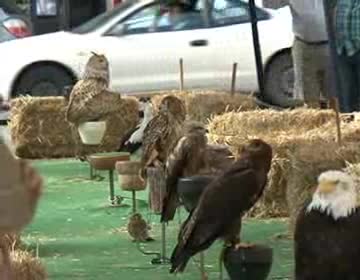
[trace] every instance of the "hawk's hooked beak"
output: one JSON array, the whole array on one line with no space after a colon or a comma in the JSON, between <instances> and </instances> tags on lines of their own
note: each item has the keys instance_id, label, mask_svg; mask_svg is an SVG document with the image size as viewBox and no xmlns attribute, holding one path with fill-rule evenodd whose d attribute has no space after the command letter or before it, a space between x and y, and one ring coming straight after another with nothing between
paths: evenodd
<instances>
[{"instance_id":1,"label":"hawk's hooked beak","mask_svg":"<svg viewBox=\"0 0 360 280\"><path fill-rule=\"evenodd\" d=\"M323 194L327 194L333 192L335 190L336 186L336 182L326 181L320 183L317 189L319 193Z\"/></svg>"}]
</instances>

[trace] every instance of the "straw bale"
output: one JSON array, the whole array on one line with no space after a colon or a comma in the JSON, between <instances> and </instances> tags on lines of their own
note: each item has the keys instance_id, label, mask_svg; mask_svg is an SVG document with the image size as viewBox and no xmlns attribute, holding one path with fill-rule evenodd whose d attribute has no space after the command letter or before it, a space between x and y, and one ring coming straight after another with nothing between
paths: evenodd
<instances>
[{"instance_id":1,"label":"straw bale","mask_svg":"<svg viewBox=\"0 0 360 280\"><path fill-rule=\"evenodd\" d=\"M118 113L108 117L107 122L107 127L103 141L99 146L90 146L82 145L78 131L72 128L69 123L65 120L66 102L63 97L27 97L18 98L13 100L11 105L10 122L11 135L15 148L16 155L23 158L46 158L71 157L75 155L77 150L75 143L79 143L81 152L85 154L96 152L110 152L115 150L118 146L122 137L131 129L135 127L138 121L138 108L139 104L136 98L130 97L124 97L123 102L119 107Z\"/></svg>"},{"instance_id":2,"label":"straw bale","mask_svg":"<svg viewBox=\"0 0 360 280\"><path fill-rule=\"evenodd\" d=\"M174 95L178 97L184 101L186 106L187 112L189 119L203 122L207 122L209 118L213 115L218 115L223 113L227 111L242 111L253 110L258 108L254 100L254 98L249 95L239 94L231 95L225 92L209 91L198 91L190 91L182 92L176 91L168 92L168 94L156 95L151 99L155 113L157 111L162 100L162 99L168 95Z\"/></svg>"},{"instance_id":3,"label":"straw bale","mask_svg":"<svg viewBox=\"0 0 360 280\"><path fill-rule=\"evenodd\" d=\"M307 156L314 165L325 169L337 166L338 158L335 152L337 147L336 138L336 132L335 113L330 110L321 110L301 108L294 110L277 111L271 110L257 110L246 112L229 112L213 118L209 124L209 139L212 143L229 145L230 150L237 156L240 149L249 139L260 138L269 143L273 148L274 156L269 176L269 182L264 195L256 206L249 212L249 216L264 217L283 217L289 215L287 196L288 179L292 180L290 188L306 186L306 182L296 184L293 180L307 180L303 176L317 177L317 168L309 168L310 175L299 173L300 178L296 179L293 174L294 154L297 161L299 154L298 150L306 148L309 153ZM354 121L341 124L343 136L343 141L347 147L349 143L357 143L360 139L360 123L358 114ZM348 154L346 149L342 149L337 152L344 152L345 160L350 160L354 156L360 155L360 150L355 149ZM323 163L322 150L328 151L326 159Z\"/></svg>"},{"instance_id":4,"label":"straw bale","mask_svg":"<svg viewBox=\"0 0 360 280\"><path fill-rule=\"evenodd\" d=\"M32 254L26 251L19 250L15 250L10 252L10 259L11 271L13 276L12 280L44 280L48 278L46 270L39 258L33 257ZM0 264L0 270L3 265L3 261Z\"/></svg>"},{"instance_id":5,"label":"straw bale","mask_svg":"<svg viewBox=\"0 0 360 280\"><path fill-rule=\"evenodd\" d=\"M22 244L20 234L14 233L10 233L8 234L0 234L0 244L9 250L13 250L22 247Z\"/></svg>"}]
</instances>

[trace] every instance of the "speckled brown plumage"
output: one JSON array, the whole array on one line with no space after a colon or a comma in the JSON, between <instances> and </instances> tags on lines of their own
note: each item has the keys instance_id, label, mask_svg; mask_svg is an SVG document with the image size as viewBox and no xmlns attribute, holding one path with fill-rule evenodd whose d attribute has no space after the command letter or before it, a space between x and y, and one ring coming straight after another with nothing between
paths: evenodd
<instances>
[{"instance_id":1,"label":"speckled brown plumage","mask_svg":"<svg viewBox=\"0 0 360 280\"><path fill-rule=\"evenodd\" d=\"M205 127L201 122L190 121L185 124L184 135L178 142L174 149L168 157L166 164L166 194L163 201L163 206L161 216L161 222L167 222L173 219L178 205L179 204L177 190L177 185L179 177L185 177L197 174L201 168L205 167L205 153L207 145L207 137L206 135L207 131Z\"/></svg>"},{"instance_id":2,"label":"speckled brown plumage","mask_svg":"<svg viewBox=\"0 0 360 280\"><path fill-rule=\"evenodd\" d=\"M117 93L112 92L108 89L109 85L109 79L110 75L109 68L109 63L107 59L104 55L99 55L94 53L90 58L85 67L83 79L79 80L72 89L66 112L66 117L67 121L76 125L89 121L97 121L106 118L107 115L118 110L121 103L121 95Z\"/></svg>"},{"instance_id":3,"label":"speckled brown plumage","mask_svg":"<svg viewBox=\"0 0 360 280\"><path fill-rule=\"evenodd\" d=\"M178 98L174 96L167 96L162 100L158 114L150 121L144 131L143 140L143 151L141 161L141 169L140 173L143 178L146 178L146 168L152 166L160 166L165 169L167 157L174 148L177 142L181 137L183 133L183 126L186 115L186 111L184 103Z\"/></svg>"},{"instance_id":4,"label":"speckled brown plumage","mask_svg":"<svg viewBox=\"0 0 360 280\"><path fill-rule=\"evenodd\" d=\"M155 240L149 236L149 230L150 228L146 222L139 213L134 213L130 218L127 228L129 234L133 239L134 242L147 242Z\"/></svg>"}]
</instances>

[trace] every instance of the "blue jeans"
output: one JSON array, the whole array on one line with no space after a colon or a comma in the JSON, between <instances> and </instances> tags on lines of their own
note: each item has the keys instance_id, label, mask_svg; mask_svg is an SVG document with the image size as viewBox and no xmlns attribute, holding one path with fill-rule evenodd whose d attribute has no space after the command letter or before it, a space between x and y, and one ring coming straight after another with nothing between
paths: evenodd
<instances>
[{"instance_id":1,"label":"blue jeans","mask_svg":"<svg viewBox=\"0 0 360 280\"><path fill-rule=\"evenodd\" d=\"M354 55L349 57L343 54L337 56L338 63L338 67L337 71L339 75L340 88L339 97L338 95L340 111L343 113L350 113L356 111L360 111L360 51Z\"/></svg>"}]
</instances>

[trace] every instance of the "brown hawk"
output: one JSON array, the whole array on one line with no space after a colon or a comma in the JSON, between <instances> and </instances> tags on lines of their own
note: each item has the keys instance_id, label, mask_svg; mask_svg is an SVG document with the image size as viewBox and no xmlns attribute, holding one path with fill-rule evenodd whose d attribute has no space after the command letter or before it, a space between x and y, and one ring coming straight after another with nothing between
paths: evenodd
<instances>
[{"instance_id":1,"label":"brown hawk","mask_svg":"<svg viewBox=\"0 0 360 280\"><path fill-rule=\"evenodd\" d=\"M210 247L216 239L221 238L237 247L241 247L240 238L241 220L243 215L247 211L255 204L262 194L267 182L267 175L270 169L272 158L272 148L262 140L254 139L247 145L243 149L240 155L240 159L236 160L230 167L208 185L201 196L198 204L183 225L178 237L178 243L173 251L171 258L171 273L184 271L188 261L194 255Z\"/></svg>"},{"instance_id":2,"label":"brown hawk","mask_svg":"<svg viewBox=\"0 0 360 280\"><path fill-rule=\"evenodd\" d=\"M112 92L109 89L109 80L110 76L109 63L107 59L104 55L93 54L86 64L83 79L79 80L72 89L66 112L66 118L68 122L78 125L81 123L91 121L97 121L104 118L109 114L117 111L121 103L121 94Z\"/></svg>"},{"instance_id":3,"label":"brown hawk","mask_svg":"<svg viewBox=\"0 0 360 280\"><path fill-rule=\"evenodd\" d=\"M186 110L183 101L176 97L171 95L169 95L163 99L160 105L159 111L150 122L149 122L144 131L143 138L143 151L141 159L141 166L140 175L143 179L146 178L146 168L151 166L160 167L165 169L165 164L168 156L175 146L177 142L181 137L183 132L183 126L186 116Z\"/></svg>"},{"instance_id":4,"label":"brown hawk","mask_svg":"<svg viewBox=\"0 0 360 280\"><path fill-rule=\"evenodd\" d=\"M178 205L177 183L179 178L191 176L197 174L201 168L205 166L205 155L207 143L207 135L206 137L207 130L203 124L199 122L191 121L185 124L184 136L179 140L176 146L168 158L166 164L166 194L163 201L163 206L161 216L161 222L167 222L173 219Z\"/></svg>"}]
</instances>

